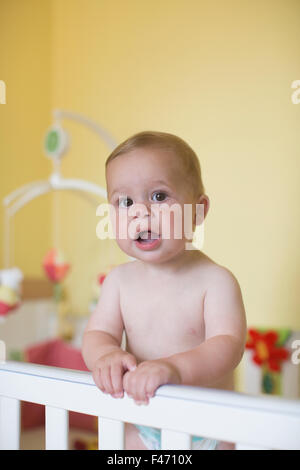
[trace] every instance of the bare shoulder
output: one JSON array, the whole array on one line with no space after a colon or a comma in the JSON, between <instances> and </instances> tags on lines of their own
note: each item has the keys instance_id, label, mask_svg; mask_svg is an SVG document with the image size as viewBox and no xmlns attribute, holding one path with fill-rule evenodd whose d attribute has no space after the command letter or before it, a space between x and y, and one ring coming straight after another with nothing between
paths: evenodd
<instances>
[{"instance_id":1,"label":"bare shoulder","mask_svg":"<svg viewBox=\"0 0 300 470\"><path fill-rule=\"evenodd\" d=\"M106 275L101 289L101 295L102 297L105 293L110 294L115 293L113 294L119 293L121 287L126 279L128 279L130 275L130 271L133 271L131 266L132 262L127 262L129 263L125 263L113 266Z\"/></svg>"},{"instance_id":2,"label":"bare shoulder","mask_svg":"<svg viewBox=\"0 0 300 470\"><path fill-rule=\"evenodd\" d=\"M118 286L121 279L121 274L120 265L115 265L106 275L103 284L103 288L105 289L114 284L116 287Z\"/></svg>"},{"instance_id":3,"label":"bare shoulder","mask_svg":"<svg viewBox=\"0 0 300 470\"><path fill-rule=\"evenodd\" d=\"M224 266L219 264L206 255L202 253L198 263L199 269L203 274L208 289L222 286L230 288L240 288L239 283L236 277L231 270Z\"/></svg>"},{"instance_id":4,"label":"bare shoulder","mask_svg":"<svg viewBox=\"0 0 300 470\"><path fill-rule=\"evenodd\" d=\"M209 272L209 279L212 283L220 285L221 284L225 285L229 287L239 287L239 283L236 277L231 270L224 266L218 264L214 264L216 265L212 267L210 274Z\"/></svg>"},{"instance_id":5,"label":"bare shoulder","mask_svg":"<svg viewBox=\"0 0 300 470\"><path fill-rule=\"evenodd\" d=\"M135 274L139 266L139 261L137 260L133 260L135 261L129 261L121 264L115 267L114 269L116 269L120 280L125 279L129 276Z\"/></svg>"},{"instance_id":6,"label":"bare shoulder","mask_svg":"<svg viewBox=\"0 0 300 470\"><path fill-rule=\"evenodd\" d=\"M114 268L116 271L116 276L117 276L120 288L123 289L121 288L127 289L129 285L131 285L137 281L137 279L141 277L141 270L142 268L139 260L133 260L135 261L130 261L123 263L122 263Z\"/></svg>"},{"instance_id":7,"label":"bare shoulder","mask_svg":"<svg viewBox=\"0 0 300 470\"><path fill-rule=\"evenodd\" d=\"M206 282L206 289L204 301L204 314L206 330L206 339L216 335L230 335L236 337L241 344L244 345L247 325L245 308L239 283L236 277L230 269L215 262L210 259L206 260L205 280Z\"/></svg>"}]
</instances>

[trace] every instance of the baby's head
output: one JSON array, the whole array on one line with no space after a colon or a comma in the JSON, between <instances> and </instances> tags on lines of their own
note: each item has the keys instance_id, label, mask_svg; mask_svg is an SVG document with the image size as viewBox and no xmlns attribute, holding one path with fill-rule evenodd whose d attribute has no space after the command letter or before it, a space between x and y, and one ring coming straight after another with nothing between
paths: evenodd
<instances>
[{"instance_id":1,"label":"baby's head","mask_svg":"<svg viewBox=\"0 0 300 470\"><path fill-rule=\"evenodd\" d=\"M131 256L153 262L165 260L184 249L186 240L184 232L184 205L189 204L192 209L192 228L194 232L196 220L196 204L204 204L204 217L209 207L209 201L204 189L199 161L193 149L182 139L169 133L150 131L144 131L136 134L121 143L109 156L106 161L106 176L108 199L111 206L115 210L116 220L114 226L116 233L116 239L121 249ZM169 224L171 231L167 240L161 235L162 222L167 217L163 212L158 216L150 211L163 207L168 208L173 207L182 208L182 219L179 223L182 227L182 237L178 239L174 232L179 220L174 224L174 210L169 211ZM132 233L132 223L128 239L120 239L119 234L120 225L128 227L133 220L135 228ZM140 232L152 228L152 241L139 241L135 240ZM133 211L138 208L137 204L145 209L141 213ZM144 233L141 238L147 238Z\"/></svg>"},{"instance_id":2,"label":"baby's head","mask_svg":"<svg viewBox=\"0 0 300 470\"><path fill-rule=\"evenodd\" d=\"M143 148L151 149L154 151L158 149L163 150L172 154L172 166L179 172L180 186L186 186L196 200L205 192L202 180L200 165L197 156L191 147L182 139L175 135L169 133L150 131L145 131L136 134L130 137L116 147L106 160L106 175L109 163L121 155L127 154L132 151ZM162 158L161 164L164 163Z\"/></svg>"}]
</instances>

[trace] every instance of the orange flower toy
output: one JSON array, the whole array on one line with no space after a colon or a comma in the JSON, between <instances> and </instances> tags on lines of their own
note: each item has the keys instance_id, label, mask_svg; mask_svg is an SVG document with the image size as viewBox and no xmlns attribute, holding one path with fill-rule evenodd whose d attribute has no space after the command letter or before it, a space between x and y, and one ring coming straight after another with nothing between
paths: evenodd
<instances>
[{"instance_id":1,"label":"orange flower toy","mask_svg":"<svg viewBox=\"0 0 300 470\"><path fill-rule=\"evenodd\" d=\"M44 258L43 262L43 266L47 276L51 282L61 282L65 277L69 270L70 266L66 261L64 256L61 251L55 249L51 249Z\"/></svg>"},{"instance_id":2,"label":"orange flower toy","mask_svg":"<svg viewBox=\"0 0 300 470\"><path fill-rule=\"evenodd\" d=\"M62 252L55 249L51 249L44 258L43 263L43 267L48 278L54 285L54 298L57 304L58 326L58 336L66 340L72 339L74 331L73 332L73 327L67 317L69 313L70 307L66 290L63 286L63 282L70 268L70 264L66 262L66 260Z\"/></svg>"},{"instance_id":3,"label":"orange flower toy","mask_svg":"<svg viewBox=\"0 0 300 470\"><path fill-rule=\"evenodd\" d=\"M62 282L65 278L70 268L70 264L67 263L63 254L60 250L53 249L48 252L43 261L43 267L48 278L48 279L54 283L54 296L56 301L62 300L63 294L62 286Z\"/></svg>"},{"instance_id":4,"label":"orange flower toy","mask_svg":"<svg viewBox=\"0 0 300 470\"><path fill-rule=\"evenodd\" d=\"M282 362L288 360L290 353L284 346L284 344L290 335L290 331L286 330L282 330L278 332L274 330L268 330L248 329L248 337L246 345L246 349L250 349L253 350L252 359L253 362L262 368L263 377L262 378L262 384L263 392L268 393L275 393L276 381L280 378L281 366Z\"/></svg>"}]
</instances>

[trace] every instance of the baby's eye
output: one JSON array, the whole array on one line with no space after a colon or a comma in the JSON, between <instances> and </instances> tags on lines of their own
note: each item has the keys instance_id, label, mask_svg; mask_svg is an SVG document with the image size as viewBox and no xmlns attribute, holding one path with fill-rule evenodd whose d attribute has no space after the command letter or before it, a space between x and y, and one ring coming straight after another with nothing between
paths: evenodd
<instances>
[{"instance_id":1,"label":"baby's eye","mask_svg":"<svg viewBox=\"0 0 300 470\"><path fill-rule=\"evenodd\" d=\"M156 202L161 202L165 200L167 196L166 193L165 193L161 191L159 191L155 192L152 196L152 199Z\"/></svg>"},{"instance_id":2,"label":"baby's eye","mask_svg":"<svg viewBox=\"0 0 300 470\"><path fill-rule=\"evenodd\" d=\"M133 202L131 198L119 198L119 207L128 207L133 204Z\"/></svg>"}]
</instances>

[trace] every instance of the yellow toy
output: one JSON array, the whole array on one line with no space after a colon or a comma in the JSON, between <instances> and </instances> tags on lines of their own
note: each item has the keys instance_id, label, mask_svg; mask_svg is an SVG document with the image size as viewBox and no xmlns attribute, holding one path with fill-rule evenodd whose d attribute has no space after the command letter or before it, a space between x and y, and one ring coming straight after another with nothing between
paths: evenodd
<instances>
[{"instance_id":1,"label":"yellow toy","mask_svg":"<svg viewBox=\"0 0 300 470\"><path fill-rule=\"evenodd\" d=\"M17 268L11 268L11 269L0 270L0 317L4 317L20 305L20 285L23 278L22 272Z\"/></svg>"}]
</instances>

